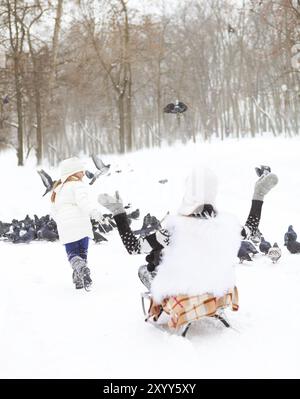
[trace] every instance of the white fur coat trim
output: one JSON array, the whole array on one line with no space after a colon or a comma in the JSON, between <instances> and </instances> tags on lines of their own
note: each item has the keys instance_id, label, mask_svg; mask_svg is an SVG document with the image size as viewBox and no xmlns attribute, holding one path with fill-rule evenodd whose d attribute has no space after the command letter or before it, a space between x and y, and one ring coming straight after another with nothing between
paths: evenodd
<instances>
[{"instance_id":1,"label":"white fur coat trim","mask_svg":"<svg viewBox=\"0 0 300 399\"><path fill-rule=\"evenodd\" d=\"M174 295L200 295L205 293L209 293L219 296L223 295L227 290L235 285L235 280L234 265L240 244L241 236L241 227L235 216L225 213L219 213L215 218L203 219L180 216L170 216L166 222L171 235L170 245L163 250L163 258L158 271L157 275L153 281L151 289L152 294L155 301L160 302L164 297Z\"/></svg>"}]
</instances>

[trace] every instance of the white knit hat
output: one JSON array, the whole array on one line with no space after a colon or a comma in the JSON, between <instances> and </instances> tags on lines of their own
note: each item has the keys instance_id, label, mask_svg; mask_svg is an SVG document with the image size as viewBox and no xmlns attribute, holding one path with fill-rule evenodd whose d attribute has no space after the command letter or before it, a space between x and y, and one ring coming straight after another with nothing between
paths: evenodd
<instances>
[{"instance_id":1,"label":"white knit hat","mask_svg":"<svg viewBox=\"0 0 300 399\"><path fill-rule=\"evenodd\" d=\"M84 172L85 170L85 166L83 161L76 157L74 157L63 160L60 165L60 172L61 176L60 178L62 183L64 183L68 177L78 172Z\"/></svg>"},{"instance_id":2,"label":"white knit hat","mask_svg":"<svg viewBox=\"0 0 300 399\"><path fill-rule=\"evenodd\" d=\"M216 175L208 168L204 166L195 166L186 181L185 193L180 207L178 211L179 214L187 216L192 214L196 209L202 205L206 204L210 204L215 207L216 198L217 192L217 188L218 184Z\"/></svg>"}]
</instances>

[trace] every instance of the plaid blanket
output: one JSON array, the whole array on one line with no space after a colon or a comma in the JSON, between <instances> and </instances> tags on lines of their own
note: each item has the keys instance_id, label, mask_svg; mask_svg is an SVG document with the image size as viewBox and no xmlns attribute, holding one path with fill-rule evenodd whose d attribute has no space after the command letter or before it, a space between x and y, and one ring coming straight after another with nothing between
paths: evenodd
<instances>
[{"instance_id":1,"label":"plaid blanket","mask_svg":"<svg viewBox=\"0 0 300 399\"><path fill-rule=\"evenodd\" d=\"M238 289L235 287L227 291L227 293L220 297L216 297L210 294L206 294L194 296L186 296L182 295L167 297L160 304L156 303L151 299L147 317L152 317L155 322L164 310L170 317L168 323L169 328L173 329L177 329L183 325L193 321L198 320L206 316L214 316L218 309L223 309L231 305L232 311L237 311L239 307L238 302Z\"/></svg>"}]
</instances>

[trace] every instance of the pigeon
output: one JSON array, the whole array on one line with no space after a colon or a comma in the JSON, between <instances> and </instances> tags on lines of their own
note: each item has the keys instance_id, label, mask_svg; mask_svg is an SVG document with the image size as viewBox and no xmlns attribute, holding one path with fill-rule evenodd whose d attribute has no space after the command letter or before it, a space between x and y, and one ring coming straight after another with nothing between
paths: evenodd
<instances>
[{"instance_id":1,"label":"pigeon","mask_svg":"<svg viewBox=\"0 0 300 399\"><path fill-rule=\"evenodd\" d=\"M248 252L244 246L243 248L242 244L238 252L238 253L237 257L238 256L240 260L240 264L241 263L245 260L249 261L253 261L252 260Z\"/></svg>"},{"instance_id":2,"label":"pigeon","mask_svg":"<svg viewBox=\"0 0 300 399\"><path fill-rule=\"evenodd\" d=\"M36 233L34 228L32 227L30 227L27 231L21 230L19 232L19 237L12 241L16 244L19 243L28 243L36 239Z\"/></svg>"},{"instance_id":3,"label":"pigeon","mask_svg":"<svg viewBox=\"0 0 300 399\"><path fill-rule=\"evenodd\" d=\"M59 239L59 237L57 232L54 228L53 230L53 226L51 222L48 222L47 224L43 226L39 231L38 229L37 235L38 239L42 240L51 241L55 241Z\"/></svg>"},{"instance_id":4,"label":"pigeon","mask_svg":"<svg viewBox=\"0 0 300 399\"><path fill-rule=\"evenodd\" d=\"M270 248L267 255L272 261L274 263L276 263L279 259L281 256L281 249L279 248L277 243L275 242L273 246L273 247Z\"/></svg>"},{"instance_id":5,"label":"pigeon","mask_svg":"<svg viewBox=\"0 0 300 399\"><path fill-rule=\"evenodd\" d=\"M284 245L287 246L288 251L293 254L300 253L300 243L296 241L297 239L297 233L293 230L293 226L291 224L288 228L288 231L285 233L284 238Z\"/></svg>"},{"instance_id":6,"label":"pigeon","mask_svg":"<svg viewBox=\"0 0 300 399\"><path fill-rule=\"evenodd\" d=\"M267 255L270 248L271 248L271 244L265 240L263 236L261 238L261 243L260 241L259 248L260 252L265 253L263 254Z\"/></svg>"},{"instance_id":7,"label":"pigeon","mask_svg":"<svg viewBox=\"0 0 300 399\"><path fill-rule=\"evenodd\" d=\"M95 182L98 177L108 172L109 168L110 168L110 164L106 165L103 162L98 156L94 155L92 155L92 159L97 169L97 170L94 174L90 173L92 172L86 171L86 175L89 179L89 176L92 176L89 184L91 185Z\"/></svg>"},{"instance_id":8,"label":"pigeon","mask_svg":"<svg viewBox=\"0 0 300 399\"><path fill-rule=\"evenodd\" d=\"M133 231L133 232L135 235L139 235L143 237L155 232L156 231L160 230L162 228L161 225L160 221L154 216L151 216L149 212L144 218L143 221L142 229Z\"/></svg>"},{"instance_id":9,"label":"pigeon","mask_svg":"<svg viewBox=\"0 0 300 399\"><path fill-rule=\"evenodd\" d=\"M99 224L98 228L99 232L106 234L113 230L113 227L111 225L104 223L99 223Z\"/></svg>"},{"instance_id":10,"label":"pigeon","mask_svg":"<svg viewBox=\"0 0 300 399\"><path fill-rule=\"evenodd\" d=\"M153 228L156 230L160 230L162 228L161 225L160 221L154 216L152 216L149 214L148 214L144 217L143 224L142 228L152 227Z\"/></svg>"},{"instance_id":11,"label":"pigeon","mask_svg":"<svg viewBox=\"0 0 300 399\"><path fill-rule=\"evenodd\" d=\"M29 225L33 224L33 220L30 218L28 214L27 214L23 221L22 221L25 225Z\"/></svg>"},{"instance_id":12,"label":"pigeon","mask_svg":"<svg viewBox=\"0 0 300 399\"><path fill-rule=\"evenodd\" d=\"M9 230L11 225L9 223L5 223L0 221L0 237L5 234L8 233Z\"/></svg>"},{"instance_id":13,"label":"pigeon","mask_svg":"<svg viewBox=\"0 0 300 399\"><path fill-rule=\"evenodd\" d=\"M238 252L238 256L241 264L243 260L253 261L252 260L250 255L254 255L258 253L258 252L255 247L250 241L244 240L241 242L240 248Z\"/></svg>"},{"instance_id":14,"label":"pigeon","mask_svg":"<svg viewBox=\"0 0 300 399\"><path fill-rule=\"evenodd\" d=\"M91 172L87 170L86 169L85 174L88 179L92 179L94 176L95 175Z\"/></svg>"},{"instance_id":15,"label":"pigeon","mask_svg":"<svg viewBox=\"0 0 300 399\"><path fill-rule=\"evenodd\" d=\"M15 222L18 222L15 220L14 219L12 223L11 223L7 232L3 234L3 237L7 238L9 241L13 242L19 239L19 235L20 229L19 225Z\"/></svg>"},{"instance_id":16,"label":"pigeon","mask_svg":"<svg viewBox=\"0 0 300 399\"><path fill-rule=\"evenodd\" d=\"M37 215L34 215L34 224L36 231L37 231L42 228L42 222L38 217Z\"/></svg>"},{"instance_id":17,"label":"pigeon","mask_svg":"<svg viewBox=\"0 0 300 399\"><path fill-rule=\"evenodd\" d=\"M174 111L177 113L181 113L185 112L188 108L187 105L182 102L179 102L177 99L176 101Z\"/></svg>"},{"instance_id":18,"label":"pigeon","mask_svg":"<svg viewBox=\"0 0 300 399\"><path fill-rule=\"evenodd\" d=\"M127 217L130 219L135 219L139 218L140 214L140 213L139 209L137 209L129 214L127 214Z\"/></svg>"},{"instance_id":19,"label":"pigeon","mask_svg":"<svg viewBox=\"0 0 300 399\"><path fill-rule=\"evenodd\" d=\"M25 220L21 220L20 223L23 229L25 229L27 231L30 227L34 229L35 229L35 225L34 220L29 217L29 215L25 215L27 216L23 219Z\"/></svg>"},{"instance_id":20,"label":"pigeon","mask_svg":"<svg viewBox=\"0 0 300 399\"><path fill-rule=\"evenodd\" d=\"M0 236L7 238L11 242L16 244L21 243L29 243L34 240L39 239L50 241L54 241L59 239L56 222L48 214L40 218L36 215L34 215L34 219L31 219L28 215L22 220L13 219L11 223L5 223L0 222Z\"/></svg>"},{"instance_id":21,"label":"pigeon","mask_svg":"<svg viewBox=\"0 0 300 399\"><path fill-rule=\"evenodd\" d=\"M3 99L3 104L5 104L5 105L9 103L9 97L7 94Z\"/></svg>"},{"instance_id":22,"label":"pigeon","mask_svg":"<svg viewBox=\"0 0 300 399\"><path fill-rule=\"evenodd\" d=\"M228 33L236 33L236 31L229 23L227 26Z\"/></svg>"},{"instance_id":23,"label":"pigeon","mask_svg":"<svg viewBox=\"0 0 300 399\"><path fill-rule=\"evenodd\" d=\"M108 214L104 214L102 215L104 219L105 218L112 218L113 217L112 213Z\"/></svg>"},{"instance_id":24,"label":"pigeon","mask_svg":"<svg viewBox=\"0 0 300 399\"><path fill-rule=\"evenodd\" d=\"M164 108L164 112L167 113L182 113L186 111L188 107L182 102L176 100L175 104L171 103L167 104Z\"/></svg>"},{"instance_id":25,"label":"pigeon","mask_svg":"<svg viewBox=\"0 0 300 399\"><path fill-rule=\"evenodd\" d=\"M117 226L117 225L114 220L111 219L107 222L114 228L118 227Z\"/></svg>"},{"instance_id":26,"label":"pigeon","mask_svg":"<svg viewBox=\"0 0 300 399\"><path fill-rule=\"evenodd\" d=\"M288 241L287 246L288 251L293 254L300 253L300 243L296 241Z\"/></svg>"},{"instance_id":27,"label":"pigeon","mask_svg":"<svg viewBox=\"0 0 300 399\"><path fill-rule=\"evenodd\" d=\"M48 223L47 221L47 225L52 231L56 231L57 233L57 226L56 222L52 219L50 219Z\"/></svg>"},{"instance_id":28,"label":"pigeon","mask_svg":"<svg viewBox=\"0 0 300 399\"><path fill-rule=\"evenodd\" d=\"M164 184L168 182L168 179L163 179L158 181L160 182L158 183Z\"/></svg>"},{"instance_id":29,"label":"pigeon","mask_svg":"<svg viewBox=\"0 0 300 399\"><path fill-rule=\"evenodd\" d=\"M97 243L104 241L106 241L108 240L96 231L93 228L94 242Z\"/></svg>"},{"instance_id":30,"label":"pigeon","mask_svg":"<svg viewBox=\"0 0 300 399\"><path fill-rule=\"evenodd\" d=\"M285 233L284 238L284 244L285 246L289 243L288 242L296 241L297 239L297 233L293 230L293 226L291 224L288 228L288 231Z\"/></svg>"},{"instance_id":31,"label":"pigeon","mask_svg":"<svg viewBox=\"0 0 300 399\"><path fill-rule=\"evenodd\" d=\"M251 241L245 240L244 239L241 243L241 246L245 248L248 252L249 253L251 253L253 255L257 254L258 252L254 245L253 245Z\"/></svg>"},{"instance_id":32,"label":"pigeon","mask_svg":"<svg viewBox=\"0 0 300 399\"><path fill-rule=\"evenodd\" d=\"M271 169L270 167L265 165L261 165L260 168L256 167L255 170L258 176L260 177L264 175L268 175L266 174L271 173Z\"/></svg>"},{"instance_id":33,"label":"pigeon","mask_svg":"<svg viewBox=\"0 0 300 399\"><path fill-rule=\"evenodd\" d=\"M18 221L15 219L13 219L10 229L4 236L10 241L15 244L20 243L28 243L36 238L36 233L34 227L30 226L27 231L24 227L23 223Z\"/></svg>"},{"instance_id":34,"label":"pigeon","mask_svg":"<svg viewBox=\"0 0 300 399\"><path fill-rule=\"evenodd\" d=\"M42 195L45 196L48 192L52 191L53 187L56 182L57 181L53 181L51 177L42 169L38 171L37 171L41 178L46 189L45 193Z\"/></svg>"}]
</instances>

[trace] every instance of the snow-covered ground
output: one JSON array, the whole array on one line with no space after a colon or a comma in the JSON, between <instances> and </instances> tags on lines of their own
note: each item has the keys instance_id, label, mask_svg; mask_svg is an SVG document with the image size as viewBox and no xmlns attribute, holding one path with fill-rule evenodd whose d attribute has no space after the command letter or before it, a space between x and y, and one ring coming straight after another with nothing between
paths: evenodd
<instances>
[{"instance_id":1,"label":"snow-covered ground","mask_svg":"<svg viewBox=\"0 0 300 399\"><path fill-rule=\"evenodd\" d=\"M143 288L137 277L137 267L144 263L144 255L132 256L127 254L116 231L107 234L108 243L90 245L89 262L94 283L91 293L74 289L69 265L62 245L58 243L35 242L18 245L0 241L0 272L2 282L0 293L0 378L299 378L300 334L300 255L290 255L283 245L283 235L291 223L300 235L300 140L262 138L251 140L217 142L144 151L123 156L107 156L102 159L111 165L112 175L99 178L91 188L94 194L119 190L124 202L132 204L132 209L140 208L141 218L133 223L134 229L141 226L143 216L149 212L161 219L167 211L175 212L182 198L184 178L195 159L209 163L219 176L218 210L235 213L243 224L249 212L253 188L256 178L254 167L261 164L269 164L279 177L279 183L269 194L265 200L260 228L269 242L277 241L284 254L276 266L260 254L253 261L240 264L236 258L236 275L240 298L240 310L235 313L228 310L227 315L235 329L227 329L213 320L205 319L192 326L186 339L163 332L144 322L140 299ZM28 214L41 216L50 212L49 196L42 197L44 188L31 160L23 167L16 167L16 156L9 152L0 154L0 163L2 187L0 199L0 220L8 222L13 218L22 219ZM45 169L55 178L59 172L44 165ZM166 184L159 184L160 179L169 179ZM88 169L93 169L92 162L87 160Z\"/></svg>"}]
</instances>

